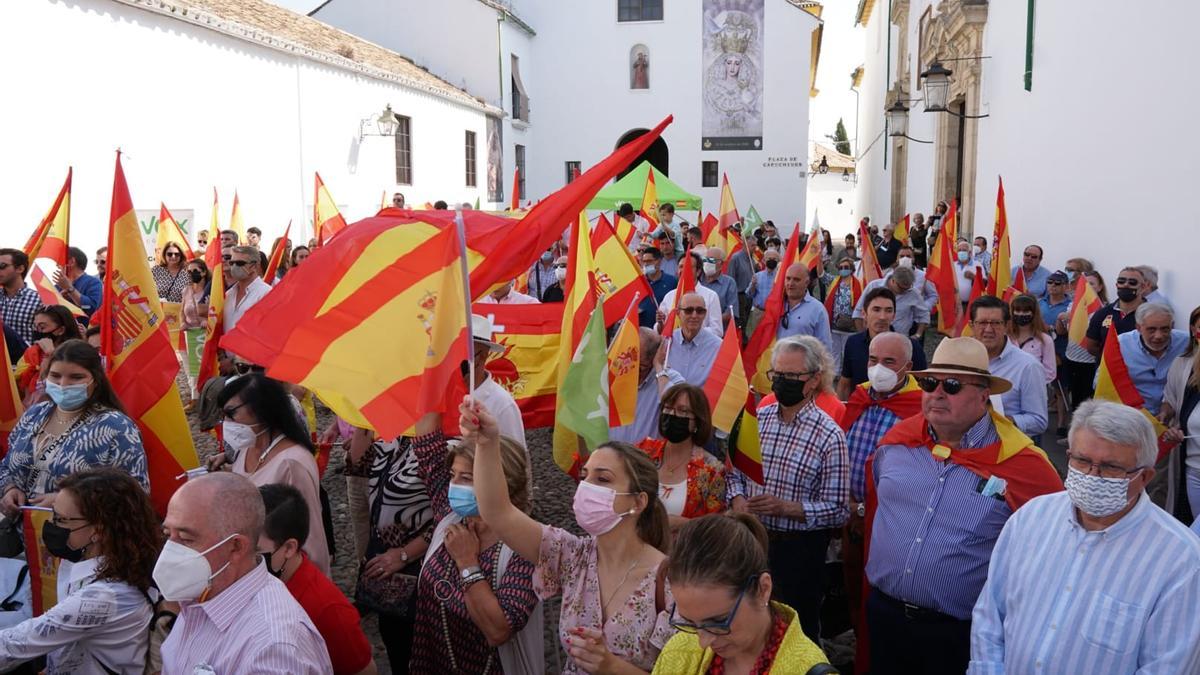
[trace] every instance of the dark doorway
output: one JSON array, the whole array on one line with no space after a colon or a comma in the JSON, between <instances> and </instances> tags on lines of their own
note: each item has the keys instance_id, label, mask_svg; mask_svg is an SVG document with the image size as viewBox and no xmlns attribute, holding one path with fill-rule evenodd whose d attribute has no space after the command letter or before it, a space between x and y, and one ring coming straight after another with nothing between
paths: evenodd
<instances>
[{"instance_id":1,"label":"dark doorway","mask_svg":"<svg viewBox=\"0 0 1200 675\"><path fill-rule=\"evenodd\" d=\"M636 159L624 170L617 175L618 180L623 177L630 171L640 165L643 161L647 161L662 174L669 176L669 150L667 144L660 136ZM616 145L618 148L649 132L647 129L634 129L621 136Z\"/></svg>"}]
</instances>

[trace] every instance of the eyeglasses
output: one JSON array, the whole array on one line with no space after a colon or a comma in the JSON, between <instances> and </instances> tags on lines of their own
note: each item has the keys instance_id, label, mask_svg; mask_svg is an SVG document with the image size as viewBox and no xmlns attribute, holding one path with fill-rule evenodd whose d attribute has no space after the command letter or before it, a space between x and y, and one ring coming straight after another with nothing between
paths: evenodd
<instances>
[{"instance_id":1,"label":"eyeglasses","mask_svg":"<svg viewBox=\"0 0 1200 675\"><path fill-rule=\"evenodd\" d=\"M722 621L695 624L676 618L676 604L672 605L669 622L672 627L681 632L693 634L703 631L711 635L721 636L728 635L731 631L731 625L748 590L754 585L754 581L758 578L757 573L749 579L742 589L728 615Z\"/></svg>"},{"instance_id":2,"label":"eyeglasses","mask_svg":"<svg viewBox=\"0 0 1200 675\"><path fill-rule=\"evenodd\" d=\"M239 374L244 374L248 373L253 369L253 365L249 363L236 363L235 366L236 369Z\"/></svg>"},{"instance_id":3,"label":"eyeglasses","mask_svg":"<svg viewBox=\"0 0 1200 675\"><path fill-rule=\"evenodd\" d=\"M817 370L794 373L780 372L772 369L767 371L768 378L772 380L779 379L786 381L804 382L809 377L816 374Z\"/></svg>"},{"instance_id":4,"label":"eyeglasses","mask_svg":"<svg viewBox=\"0 0 1200 675\"><path fill-rule=\"evenodd\" d=\"M1109 463L1098 463L1068 452L1068 465L1075 470L1085 474L1090 474L1095 470L1101 478L1120 479L1129 477L1142 471L1145 467L1139 467L1129 470L1121 466Z\"/></svg>"},{"instance_id":5,"label":"eyeglasses","mask_svg":"<svg viewBox=\"0 0 1200 675\"><path fill-rule=\"evenodd\" d=\"M224 262L228 262L232 259L230 255L222 255L222 261Z\"/></svg>"},{"instance_id":6,"label":"eyeglasses","mask_svg":"<svg viewBox=\"0 0 1200 675\"><path fill-rule=\"evenodd\" d=\"M0 270L3 270L13 266L9 263L0 262Z\"/></svg>"},{"instance_id":7,"label":"eyeglasses","mask_svg":"<svg viewBox=\"0 0 1200 675\"><path fill-rule=\"evenodd\" d=\"M238 409L248 404L244 402L236 406L222 408L222 413L225 419L232 419L236 413Z\"/></svg>"},{"instance_id":8,"label":"eyeglasses","mask_svg":"<svg viewBox=\"0 0 1200 675\"><path fill-rule=\"evenodd\" d=\"M946 395L955 395L959 393L963 387L968 385L977 387L983 389L987 389L987 386L976 383L968 383L953 377L942 379L929 376L916 378L919 387L926 393L934 393L940 384Z\"/></svg>"},{"instance_id":9,"label":"eyeglasses","mask_svg":"<svg viewBox=\"0 0 1200 675\"><path fill-rule=\"evenodd\" d=\"M992 320L988 321L972 320L972 325L979 328L1000 327L1005 325L1005 321L998 321Z\"/></svg>"},{"instance_id":10,"label":"eyeglasses","mask_svg":"<svg viewBox=\"0 0 1200 675\"><path fill-rule=\"evenodd\" d=\"M1141 281L1135 278L1119 277L1116 280L1116 286L1131 286L1136 287L1141 285Z\"/></svg>"},{"instance_id":11,"label":"eyeglasses","mask_svg":"<svg viewBox=\"0 0 1200 675\"><path fill-rule=\"evenodd\" d=\"M57 526L62 527L66 527L65 523L76 521L87 521L87 519L83 517L70 517L62 516L55 512L51 518L51 522Z\"/></svg>"},{"instance_id":12,"label":"eyeglasses","mask_svg":"<svg viewBox=\"0 0 1200 675\"><path fill-rule=\"evenodd\" d=\"M708 310L704 307L683 307L685 308L680 308L680 312L686 315L690 315L694 314L705 315Z\"/></svg>"},{"instance_id":13,"label":"eyeglasses","mask_svg":"<svg viewBox=\"0 0 1200 675\"><path fill-rule=\"evenodd\" d=\"M668 406L664 406L661 412L664 414L673 415L688 419L694 419L695 417L691 410L685 409L678 409Z\"/></svg>"},{"instance_id":14,"label":"eyeglasses","mask_svg":"<svg viewBox=\"0 0 1200 675\"><path fill-rule=\"evenodd\" d=\"M552 269L567 269L568 265L566 264L554 264Z\"/></svg>"},{"instance_id":15,"label":"eyeglasses","mask_svg":"<svg viewBox=\"0 0 1200 675\"><path fill-rule=\"evenodd\" d=\"M1052 285L1064 285L1067 283L1064 281L1049 280L1048 279L1047 284Z\"/></svg>"},{"instance_id":16,"label":"eyeglasses","mask_svg":"<svg viewBox=\"0 0 1200 675\"><path fill-rule=\"evenodd\" d=\"M235 267L241 267L256 264L252 261L240 260L229 260L228 262Z\"/></svg>"}]
</instances>

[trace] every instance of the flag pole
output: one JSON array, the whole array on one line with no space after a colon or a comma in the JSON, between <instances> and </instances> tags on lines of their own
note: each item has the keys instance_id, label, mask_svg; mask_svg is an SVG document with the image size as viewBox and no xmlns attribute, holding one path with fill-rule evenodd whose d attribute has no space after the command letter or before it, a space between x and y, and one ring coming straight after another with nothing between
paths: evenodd
<instances>
[{"instance_id":1,"label":"flag pole","mask_svg":"<svg viewBox=\"0 0 1200 675\"><path fill-rule=\"evenodd\" d=\"M465 226L460 204L455 210L455 220L459 250L460 267L465 299L465 319L469 338L467 346L468 382L468 396L473 398L475 389L474 381L475 377L472 313L472 296L470 290L469 274L465 241Z\"/></svg>"}]
</instances>

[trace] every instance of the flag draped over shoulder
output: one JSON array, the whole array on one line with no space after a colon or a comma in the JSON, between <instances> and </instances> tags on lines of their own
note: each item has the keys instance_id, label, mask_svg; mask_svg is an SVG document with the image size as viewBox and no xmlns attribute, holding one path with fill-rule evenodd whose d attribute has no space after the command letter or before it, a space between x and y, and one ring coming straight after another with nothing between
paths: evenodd
<instances>
[{"instance_id":1,"label":"flag draped over shoulder","mask_svg":"<svg viewBox=\"0 0 1200 675\"><path fill-rule=\"evenodd\" d=\"M741 354L741 335L731 317L704 385L704 392L710 404L711 410L712 426L727 433L731 431L739 415L743 409L750 390Z\"/></svg>"},{"instance_id":2,"label":"flag draped over shoulder","mask_svg":"<svg viewBox=\"0 0 1200 675\"><path fill-rule=\"evenodd\" d=\"M73 168L69 168L66 179L50 209L26 244L23 250L31 261L37 258L45 258L53 260L59 267L65 267L69 244L70 206Z\"/></svg>"},{"instance_id":3,"label":"flag draped over shoulder","mask_svg":"<svg viewBox=\"0 0 1200 675\"><path fill-rule=\"evenodd\" d=\"M148 265L138 223L118 153L115 170L108 244L108 269L103 290L101 313L101 351L105 358L110 382L129 415L138 425L147 457L151 499L158 513L164 514L170 498L179 484L175 477L199 464L175 379L179 366Z\"/></svg>"},{"instance_id":4,"label":"flag draped over shoulder","mask_svg":"<svg viewBox=\"0 0 1200 675\"><path fill-rule=\"evenodd\" d=\"M634 298L620 324L607 353L610 398L609 421L610 427L619 427L633 423L636 413L640 350L640 340L638 326L637 298Z\"/></svg>"},{"instance_id":5,"label":"flag draped over shoulder","mask_svg":"<svg viewBox=\"0 0 1200 675\"><path fill-rule=\"evenodd\" d=\"M175 243L180 247L184 254L186 262L193 260L196 256L181 228L163 203L160 203L160 213L158 221L158 229L156 247L159 252L163 251L168 243Z\"/></svg>"},{"instance_id":6,"label":"flag draped over shoulder","mask_svg":"<svg viewBox=\"0 0 1200 675\"><path fill-rule=\"evenodd\" d=\"M601 214L591 232L590 237L596 271L596 282L603 297L604 317L605 325L609 326L619 320L635 295L645 298L653 295L648 282L626 245L620 240L605 216Z\"/></svg>"},{"instance_id":7,"label":"flag draped over shoulder","mask_svg":"<svg viewBox=\"0 0 1200 675\"><path fill-rule=\"evenodd\" d=\"M329 242L334 236L347 227L347 223L337 207L329 191L321 179L319 173L315 173L314 205L313 222L319 247Z\"/></svg>"},{"instance_id":8,"label":"flag draped over shoulder","mask_svg":"<svg viewBox=\"0 0 1200 675\"><path fill-rule=\"evenodd\" d=\"M503 348L503 352L489 353L486 367L493 380L512 395L520 410L525 428L547 427L553 425L555 408L561 315L561 303L548 304L474 304L472 313L489 319L492 326L492 340Z\"/></svg>"},{"instance_id":9,"label":"flag draped over shoulder","mask_svg":"<svg viewBox=\"0 0 1200 675\"><path fill-rule=\"evenodd\" d=\"M997 193L992 255L986 292L990 295L999 296L1014 284L1011 267L1011 255L1010 238L1006 212L1003 183L1000 177ZM1020 289L1024 292L1024 286Z\"/></svg>"},{"instance_id":10,"label":"flag draped over shoulder","mask_svg":"<svg viewBox=\"0 0 1200 675\"><path fill-rule=\"evenodd\" d=\"M793 236L789 240L785 253L776 269L774 283L771 291L764 305L764 313L758 325L746 344L743 357L747 378L754 390L761 394L770 391L771 386L766 374L770 367L770 355L775 342L779 323L785 307L785 281L787 268L797 260L799 237ZM747 410L755 408L752 401Z\"/></svg>"},{"instance_id":11,"label":"flag draped over shoulder","mask_svg":"<svg viewBox=\"0 0 1200 675\"><path fill-rule=\"evenodd\" d=\"M245 314L234 329L221 339L221 346L267 367L268 376L309 388L337 414L354 426L374 429L383 438L396 437L427 412L443 409L443 396L468 353L465 298L456 229L418 220L406 222L395 219L373 219L360 223L309 257L305 264L292 270L276 287Z\"/></svg>"},{"instance_id":12,"label":"flag draped over shoulder","mask_svg":"<svg viewBox=\"0 0 1200 675\"><path fill-rule=\"evenodd\" d=\"M1153 425L1155 436L1159 439L1160 457L1171 447L1161 437L1168 430L1156 417L1145 408L1145 401L1133 382L1121 352L1115 322L1110 324L1106 336L1096 377L1095 398L1123 404L1139 410Z\"/></svg>"},{"instance_id":13,"label":"flag draped over shoulder","mask_svg":"<svg viewBox=\"0 0 1200 675\"><path fill-rule=\"evenodd\" d=\"M960 308L958 282L954 259L957 235L956 218L956 201L952 200L943 222L943 226L932 251L926 275L927 280L935 285L938 295L937 307L938 319L938 331L948 335L952 334L959 320Z\"/></svg>"}]
</instances>

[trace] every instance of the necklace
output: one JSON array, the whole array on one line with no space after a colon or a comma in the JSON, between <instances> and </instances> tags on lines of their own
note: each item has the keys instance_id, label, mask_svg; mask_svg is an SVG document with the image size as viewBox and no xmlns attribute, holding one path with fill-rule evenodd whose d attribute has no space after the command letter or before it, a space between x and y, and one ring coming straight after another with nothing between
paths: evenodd
<instances>
[{"instance_id":1,"label":"necklace","mask_svg":"<svg viewBox=\"0 0 1200 675\"><path fill-rule=\"evenodd\" d=\"M258 462L260 467L266 457L276 446L279 439L277 438L272 440L264 450L259 453Z\"/></svg>"},{"instance_id":2,"label":"necklace","mask_svg":"<svg viewBox=\"0 0 1200 675\"><path fill-rule=\"evenodd\" d=\"M773 619L771 632L763 650L756 660L750 671L750 675L765 675L769 673L788 627L782 617L772 612ZM724 675L725 671L724 659L719 655L714 654L708 670L708 675Z\"/></svg>"},{"instance_id":3,"label":"necklace","mask_svg":"<svg viewBox=\"0 0 1200 675\"><path fill-rule=\"evenodd\" d=\"M665 461L666 457L666 449L664 446L663 455L663 461L660 465L665 468L668 475L672 475L691 460L694 453L694 449L686 454L682 460L681 460L673 466L667 466Z\"/></svg>"},{"instance_id":4,"label":"necklace","mask_svg":"<svg viewBox=\"0 0 1200 675\"><path fill-rule=\"evenodd\" d=\"M625 573L618 585L609 596L607 600L603 602L602 609L603 617L606 618L609 616L608 607L618 593L627 581L630 575L637 565L640 560L640 557L633 561Z\"/></svg>"},{"instance_id":5,"label":"necklace","mask_svg":"<svg viewBox=\"0 0 1200 675\"><path fill-rule=\"evenodd\" d=\"M447 601L437 598L442 621L442 631L453 672L460 672L453 650L453 644L448 623L446 608ZM493 588L499 584L499 564L500 546L493 544L495 549L492 555ZM491 664L497 652L497 648L490 648L487 660L484 667L480 672L485 673L490 672ZM452 559L449 568L453 577L457 568ZM465 590L459 588L460 599ZM457 584L451 583L452 588L458 587Z\"/></svg>"}]
</instances>

